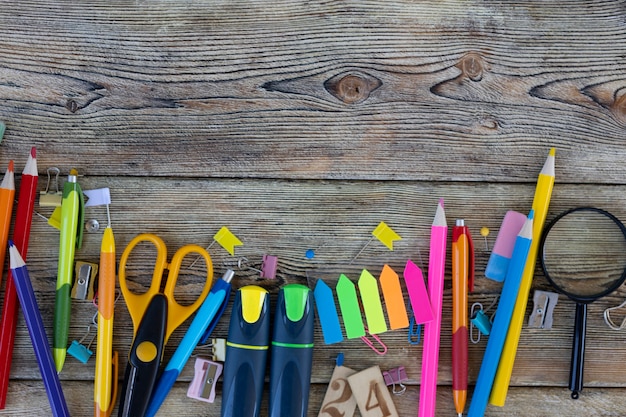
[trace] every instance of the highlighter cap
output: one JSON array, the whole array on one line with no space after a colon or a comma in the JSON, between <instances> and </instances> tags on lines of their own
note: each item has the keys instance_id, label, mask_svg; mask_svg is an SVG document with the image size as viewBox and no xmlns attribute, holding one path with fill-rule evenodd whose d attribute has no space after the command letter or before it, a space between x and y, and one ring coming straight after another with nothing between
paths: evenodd
<instances>
[{"instance_id":1,"label":"highlighter cap","mask_svg":"<svg viewBox=\"0 0 626 417\"><path fill-rule=\"evenodd\" d=\"M303 285L297 284L289 284L280 289L278 297L274 319L273 341L288 344L312 344L314 337L314 320L313 295L309 288Z\"/></svg>"},{"instance_id":2,"label":"highlighter cap","mask_svg":"<svg viewBox=\"0 0 626 417\"><path fill-rule=\"evenodd\" d=\"M270 333L269 298L268 291L258 286L252 285L241 287L237 292L233 305L228 335L228 341L237 344L257 346L268 346Z\"/></svg>"}]
</instances>

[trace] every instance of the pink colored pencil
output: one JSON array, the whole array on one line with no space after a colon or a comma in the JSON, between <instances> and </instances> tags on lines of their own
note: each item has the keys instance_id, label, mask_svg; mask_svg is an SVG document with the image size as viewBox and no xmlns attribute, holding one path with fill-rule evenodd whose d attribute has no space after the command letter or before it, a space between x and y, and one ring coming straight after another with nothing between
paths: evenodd
<instances>
[{"instance_id":1,"label":"pink colored pencil","mask_svg":"<svg viewBox=\"0 0 626 417\"><path fill-rule=\"evenodd\" d=\"M423 348L419 411L419 417L435 417L439 351L443 296L443 286L444 282L447 236L447 227L443 199L440 199L432 225L431 230L428 276L428 288L432 311L434 316L433 320L424 324L424 344Z\"/></svg>"}]
</instances>

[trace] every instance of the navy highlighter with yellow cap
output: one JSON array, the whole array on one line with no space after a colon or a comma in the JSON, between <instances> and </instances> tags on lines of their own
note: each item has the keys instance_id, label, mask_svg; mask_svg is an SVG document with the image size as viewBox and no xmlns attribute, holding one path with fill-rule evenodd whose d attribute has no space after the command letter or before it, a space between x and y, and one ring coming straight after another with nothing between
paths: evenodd
<instances>
[{"instance_id":1,"label":"navy highlighter with yellow cap","mask_svg":"<svg viewBox=\"0 0 626 417\"><path fill-rule=\"evenodd\" d=\"M307 417L307 412L313 352L314 326L313 299L312 294L308 287L297 284L289 284L280 289L275 312L273 334L271 349L269 417Z\"/></svg>"},{"instance_id":2,"label":"navy highlighter with yellow cap","mask_svg":"<svg viewBox=\"0 0 626 417\"><path fill-rule=\"evenodd\" d=\"M259 416L265 373L270 331L269 295L267 290L255 285L249 285L241 288L237 291L233 305L226 347L226 354L224 367L223 394L221 412L221 417L255 417Z\"/></svg>"}]
</instances>

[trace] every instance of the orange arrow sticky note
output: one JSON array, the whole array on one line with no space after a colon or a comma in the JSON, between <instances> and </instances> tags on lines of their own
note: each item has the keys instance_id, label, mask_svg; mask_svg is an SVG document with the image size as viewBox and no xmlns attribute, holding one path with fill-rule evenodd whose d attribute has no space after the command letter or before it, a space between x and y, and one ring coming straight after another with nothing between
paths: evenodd
<instances>
[{"instance_id":1,"label":"orange arrow sticky note","mask_svg":"<svg viewBox=\"0 0 626 417\"><path fill-rule=\"evenodd\" d=\"M409 327L409 321L406 309L406 304L404 300L401 286L398 274L388 265L385 264L380 275L379 279L382 290L385 303L387 309L387 313L391 330Z\"/></svg>"},{"instance_id":2,"label":"orange arrow sticky note","mask_svg":"<svg viewBox=\"0 0 626 417\"><path fill-rule=\"evenodd\" d=\"M220 244L224 249L230 253L230 255L234 256L234 251L236 246L240 246L244 244L224 225L214 236L214 240Z\"/></svg>"},{"instance_id":3,"label":"orange arrow sticky note","mask_svg":"<svg viewBox=\"0 0 626 417\"><path fill-rule=\"evenodd\" d=\"M391 250L393 250L393 241L397 240L401 240L401 237L392 229L384 222L381 221L377 227L376 227L372 233L376 238Z\"/></svg>"}]
</instances>

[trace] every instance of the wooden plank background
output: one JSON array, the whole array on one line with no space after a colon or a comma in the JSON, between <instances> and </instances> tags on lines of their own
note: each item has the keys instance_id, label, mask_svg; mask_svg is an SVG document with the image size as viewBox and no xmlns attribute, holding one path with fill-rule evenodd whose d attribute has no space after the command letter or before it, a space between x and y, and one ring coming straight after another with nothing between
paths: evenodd
<instances>
[{"instance_id":1,"label":"wooden plank background","mask_svg":"<svg viewBox=\"0 0 626 417\"><path fill-rule=\"evenodd\" d=\"M489 254L478 231L485 225L493 231L486 239L490 249L506 210L529 211L535 182L550 147L556 147L556 183L548 218L574 206L594 204L626 220L626 7L625 1L354 1L84 1L5 2L0 10L0 117L8 127L0 147L0 167L13 158L20 174L31 146L37 146L41 190L45 188L46 168L59 166L63 177L76 166L83 189L110 187L112 198L111 213L119 254L134 235L145 231L161 235L172 252L186 243L209 245L215 232L225 224L244 242L233 258L215 244L210 251L218 275L244 255L257 268L264 253L279 256L278 277L274 281L258 279L252 270L238 270L234 287L255 283L275 293L284 283L310 283L321 277L332 285L342 272L355 279L363 267L377 275L385 262L400 272L408 258L427 267L429 229L438 199L445 198L448 225L463 217L476 239L477 283L469 301L490 304L501 288L482 276ZM622 416L626 401L625 331L613 331L604 324L602 310L622 303L626 289L622 289L590 306L585 387L579 401L570 400L567 388L574 304L561 296L552 331L524 328L506 407L488 407L487 416L568 415ZM347 365L359 370L377 364L383 369L404 365L410 379L407 393L393 398L402 417L417 414L422 346L409 346L404 330L381 335L390 352L381 358L357 340L326 347L317 326L309 415L316 416L338 352L344 352ZM0 416L49 415L50 411L26 329L20 317L7 406ZM35 216L27 259L47 328L51 332L59 233ZM69 357L60 378L73 416L92 415L93 359L86 366ZM450 356L451 285L449 259L446 275L437 415L452 415ZM184 395L193 372L189 363L159 415L219 416L220 392L214 405L193 401ZM385 221L402 236L392 253L374 241L351 263L379 221ZM116 308L114 347L125 357L132 338L132 326L123 301ZM96 309L88 302L75 302L70 338L81 339ZM102 231L87 234L76 259L97 262ZM470 384L475 382L485 343L470 347ZM89 208L86 217L107 224L104 208ZM539 267L532 289L550 289ZM176 331L165 351L168 358L185 330ZM226 338L228 320L224 319L214 334ZM317 249L314 260L303 256L309 248ZM50 209L37 207L41 215L50 216Z\"/></svg>"}]
</instances>

